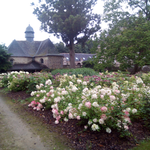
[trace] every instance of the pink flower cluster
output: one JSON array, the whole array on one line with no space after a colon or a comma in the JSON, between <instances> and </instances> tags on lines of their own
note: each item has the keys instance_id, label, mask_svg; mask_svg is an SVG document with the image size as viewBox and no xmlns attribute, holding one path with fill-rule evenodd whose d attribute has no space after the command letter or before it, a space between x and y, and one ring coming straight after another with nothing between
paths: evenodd
<instances>
[{"instance_id":1,"label":"pink flower cluster","mask_svg":"<svg viewBox=\"0 0 150 150\"><path fill-rule=\"evenodd\" d=\"M32 107L33 107L33 109L38 111L42 109L43 107L44 106L40 103L35 101L33 101L27 106Z\"/></svg>"},{"instance_id":2,"label":"pink flower cluster","mask_svg":"<svg viewBox=\"0 0 150 150\"><path fill-rule=\"evenodd\" d=\"M90 102L86 102L85 105L87 108L91 108L91 103Z\"/></svg>"},{"instance_id":3,"label":"pink flower cluster","mask_svg":"<svg viewBox=\"0 0 150 150\"><path fill-rule=\"evenodd\" d=\"M65 113L62 111L59 113L57 109L55 108L52 109L53 116L55 119L56 117L55 124L58 124L61 117L60 114L63 115Z\"/></svg>"}]
</instances>

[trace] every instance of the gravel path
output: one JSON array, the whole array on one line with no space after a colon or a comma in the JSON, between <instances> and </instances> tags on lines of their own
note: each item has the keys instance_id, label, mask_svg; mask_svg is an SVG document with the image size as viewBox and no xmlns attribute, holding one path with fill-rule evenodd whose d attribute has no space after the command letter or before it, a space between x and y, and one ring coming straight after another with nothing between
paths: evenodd
<instances>
[{"instance_id":1,"label":"gravel path","mask_svg":"<svg viewBox=\"0 0 150 150\"><path fill-rule=\"evenodd\" d=\"M33 120L30 118L28 123L25 122L22 115L15 112L16 110L17 112L16 107L14 110L12 106L12 105L16 105L11 102L10 104L10 99L1 93L0 94L0 150L52 150L54 149L59 150L59 149L63 150L67 150L71 149L64 144L65 143L61 143L61 139L58 138L56 134L52 133L51 133L46 129L41 127L41 124L37 122L35 122L34 118ZM33 129L33 125L39 132L41 129L41 133L45 133L45 135L38 133Z\"/></svg>"}]
</instances>

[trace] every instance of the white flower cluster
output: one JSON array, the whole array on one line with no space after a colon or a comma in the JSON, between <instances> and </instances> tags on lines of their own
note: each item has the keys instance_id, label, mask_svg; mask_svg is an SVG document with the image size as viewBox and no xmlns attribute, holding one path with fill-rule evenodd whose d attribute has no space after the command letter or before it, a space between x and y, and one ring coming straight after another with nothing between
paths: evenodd
<instances>
[{"instance_id":1,"label":"white flower cluster","mask_svg":"<svg viewBox=\"0 0 150 150\"><path fill-rule=\"evenodd\" d=\"M142 83L143 85L143 80L139 77L136 78L136 83L138 84Z\"/></svg>"}]
</instances>

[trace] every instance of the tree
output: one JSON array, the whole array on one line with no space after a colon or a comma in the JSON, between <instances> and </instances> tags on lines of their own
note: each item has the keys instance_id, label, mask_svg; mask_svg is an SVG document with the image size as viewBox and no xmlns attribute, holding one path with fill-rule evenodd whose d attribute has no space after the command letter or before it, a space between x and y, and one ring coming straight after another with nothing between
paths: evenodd
<instances>
[{"instance_id":1,"label":"tree","mask_svg":"<svg viewBox=\"0 0 150 150\"><path fill-rule=\"evenodd\" d=\"M139 15L143 15L144 18L146 18L146 20L150 20L150 1L148 0L103 0L105 1L104 8L104 17L105 15L104 19L106 22L111 21L113 24L118 22L120 20L131 17L132 16L137 17Z\"/></svg>"},{"instance_id":2,"label":"tree","mask_svg":"<svg viewBox=\"0 0 150 150\"><path fill-rule=\"evenodd\" d=\"M39 3L40 4L35 7L34 12L38 19L41 23L41 29L49 33L52 33L58 37L61 36L61 37L63 41L69 49L70 53L70 66L71 68L75 68L75 55L74 46L76 43L80 43L84 44L88 39L89 37L99 30L100 30L100 15L92 13L92 7L96 5L97 0L45 0L44 4L41 0Z\"/></svg>"},{"instance_id":3,"label":"tree","mask_svg":"<svg viewBox=\"0 0 150 150\"><path fill-rule=\"evenodd\" d=\"M11 55L7 53L6 48L6 46L4 45L0 45L0 65L1 63L0 68L0 72L1 72L5 71L11 67L11 64L8 60Z\"/></svg>"},{"instance_id":4,"label":"tree","mask_svg":"<svg viewBox=\"0 0 150 150\"><path fill-rule=\"evenodd\" d=\"M95 68L99 68L103 69L105 68L114 66L116 61L120 63L120 68L122 69L126 69L130 67L134 68L133 69L131 73L131 74L135 74L137 72L141 70L142 66L147 65L145 64L150 64L150 22L145 20L145 18L141 17L134 18L136 17L134 17L129 19L129 20L125 22L124 20L120 21L120 25L122 25L120 29L115 26L108 31L109 32L105 31L102 32L99 40L100 48L99 53L98 51L97 56L94 61L95 61Z\"/></svg>"},{"instance_id":5,"label":"tree","mask_svg":"<svg viewBox=\"0 0 150 150\"><path fill-rule=\"evenodd\" d=\"M127 69L128 67L132 67L133 69L132 74L136 73L136 72L140 71L141 67L144 65L149 63L149 39L150 33L149 29L150 23L149 25L150 15L150 1L148 0L103 0L105 1L104 8L104 20L109 23L109 29L104 31L101 34L99 40L101 40L94 45L98 46L100 46L97 56L95 59L95 67L98 68L106 68L114 66L114 62L117 61L120 63L120 67L123 69ZM96 46L95 50L99 49Z\"/></svg>"},{"instance_id":6,"label":"tree","mask_svg":"<svg viewBox=\"0 0 150 150\"><path fill-rule=\"evenodd\" d=\"M60 43L56 43L55 46L58 52L61 53L68 53L69 51L67 47L65 46L63 42L58 42Z\"/></svg>"}]
</instances>

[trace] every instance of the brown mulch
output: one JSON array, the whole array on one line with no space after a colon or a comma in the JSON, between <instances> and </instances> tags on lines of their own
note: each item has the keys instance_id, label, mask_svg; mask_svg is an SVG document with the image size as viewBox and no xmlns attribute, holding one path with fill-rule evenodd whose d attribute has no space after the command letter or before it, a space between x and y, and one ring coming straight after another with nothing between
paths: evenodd
<instances>
[{"instance_id":1,"label":"brown mulch","mask_svg":"<svg viewBox=\"0 0 150 150\"><path fill-rule=\"evenodd\" d=\"M27 111L35 116L42 118L43 122L52 126L57 129L57 128L62 129L58 131L63 135L66 135L69 140L72 144L72 147L76 149L77 150L90 150L88 149L95 150L127 150L133 147L138 146L138 142L149 137L150 135L150 130L149 130L145 127L143 122L142 120L135 122L130 126L129 131L130 131L132 136L125 138L120 138L119 134L116 130L111 132L113 133L109 134L104 131L99 132L95 132L90 130L84 131L84 127L83 126L79 121L75 120L70 120L67 122L62 122L57 125L54 123L55 119L54 119L50 110L42 111L35 111L31 108L25 107L24 111ZM19 100L28 98L30 95L23 91L19 91L21 92L11 92L7 94L11 99Z\"/></svg>"}]
</instances>

